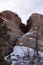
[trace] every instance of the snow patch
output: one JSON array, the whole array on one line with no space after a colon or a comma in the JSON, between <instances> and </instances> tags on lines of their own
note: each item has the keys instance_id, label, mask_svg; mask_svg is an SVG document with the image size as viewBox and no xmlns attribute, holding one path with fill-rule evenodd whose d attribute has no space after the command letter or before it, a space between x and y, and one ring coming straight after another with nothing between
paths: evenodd
<instances>
[{"instance_id":1,"label":"snow patch","mask_svg":"<svg viewBox=\"0 0 43 65\"><path fill-rule=\"evenodd\" d=\"M23 59L21 58L26 57L24 56L28 54L29 51L29 55L32 57L34 53L34 49L26 47L20 46L16 46L13 48L13 52L9 55L11 56L10 61L11 59L12 63L11 65L13 65L18 62L22 61L23 63ZM40 56L43 57L43 52L41 52L39 51ZM5 59L6 60L8 56L6 56ZM43 59L41 59L42 63L43 61L42 62ZM27 59L26 63L28 61ZM8 59L8 61L9 61L9 60Z\"/></svg>"}]
</instances>

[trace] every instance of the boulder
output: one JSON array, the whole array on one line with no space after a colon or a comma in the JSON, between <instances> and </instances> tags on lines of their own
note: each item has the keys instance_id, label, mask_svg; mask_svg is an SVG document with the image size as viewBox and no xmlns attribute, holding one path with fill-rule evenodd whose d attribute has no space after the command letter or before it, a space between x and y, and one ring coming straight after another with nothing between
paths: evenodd
<instances>
[{"instance_id":1,"label":"boulder","mask_svg":"<svg viewBox=\"0 0 43 65\"><path fill-rule=\"evenodd\" d=\"M43 51L43 15L39 14L32 14L28 20L27 21L27 26L30 27L28 25L29 21L31 23L31 27L30 31L25 34L18 40L16 44L22 46L24 46L36 49L36 42L38 45L38 50L39 50ZM28 28L28 29L29 29L29 28Z\"/></svg>"}]
</instances>

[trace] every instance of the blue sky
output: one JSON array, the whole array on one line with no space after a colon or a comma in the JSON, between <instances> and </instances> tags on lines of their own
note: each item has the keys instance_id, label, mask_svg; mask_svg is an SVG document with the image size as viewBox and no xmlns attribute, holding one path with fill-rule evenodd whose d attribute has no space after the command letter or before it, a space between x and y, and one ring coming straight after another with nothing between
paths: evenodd
<instances>
[{"instance_id":1,"label":"blue sky","mask_svg":"<svg viewBox=\"0 0 43 65\"><path fill-rule=\"evenodd\" d=\"M43 0L0 0L0 12L6 10L10 10L17 13L21 18L23 23L26 23L27 20L32 13L38 13L43 14Z\"/></svg>"}]
</instances>

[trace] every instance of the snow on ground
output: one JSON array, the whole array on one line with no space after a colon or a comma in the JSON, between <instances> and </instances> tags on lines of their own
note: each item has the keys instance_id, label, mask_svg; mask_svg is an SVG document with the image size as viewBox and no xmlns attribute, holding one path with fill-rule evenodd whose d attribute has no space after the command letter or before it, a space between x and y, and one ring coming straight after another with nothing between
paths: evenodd
<instances>
[{"instance_id":1,"label":"snow on ground","mask_svg":"<svg viewBox=\"0 0 43 65\"><path fill-rule=\"evenodd\" d=\"M27 53L28 48L30 52L34 52L33 51L31 48L20 46L15 46L13 49L13 54L18 55L22 57L26 54L27 54ZM12 54L12 53L11 52L11 54Z\"/></svg>"},{"instance_id":2,"label":"snow on ground","mask_svg":"<svg viewBox=\"0 0 43 65\"><path fill-rule=\"evenodd\" d=\"M16 58L14 57L18 55L21 57L24 57L22 56L27 55L27 50L32 53L30 54L32 55L34 51L30 48L21 46L16 46L13 48L13 52L10 54L12 58ZM7 57L6 55L5 60Z\"/></svg>"},{"instance_id":3,"label":"snow on ground","mask_svg":"<svg viewBox=\"0 0 43 65\"><path fill-rule=\"evenodd\" d=\"M33 53L34 53L34 49L28 48L27 47L24 47L23 46L21 47L21 46L16 46L13 48L13 52L10 54L10 56L9 55L5 57L5 60L8 61L8 62L11 61L12 63L11 65L14 65L16 63L21 61L23 62L23 58L25 55L28 55L28 51L30 56L33 56ZM39 52L40 56L43 57L43 53L42 52ZM41 59L42 61L43 59ZM8 57L10 57L8 58ZM26 62L28 62L26 61ZM25 62L25 61L24 61ZM43 61L42 62L43 62Z\"/></svg>"}]
</instances>

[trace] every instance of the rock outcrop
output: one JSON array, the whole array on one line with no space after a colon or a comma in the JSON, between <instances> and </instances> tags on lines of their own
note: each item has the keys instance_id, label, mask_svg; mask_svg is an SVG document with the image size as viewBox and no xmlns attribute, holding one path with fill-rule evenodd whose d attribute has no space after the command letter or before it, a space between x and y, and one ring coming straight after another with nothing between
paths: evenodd
<instances>
[{"instance_id":1,"label":"rock outcrop","mask_svg":"<svg viewBox=\"0 0 43 65\"><path fill-rule=\"evenodd\" d=\"M4 39L3 43L5 46L2 46L2 49L3 51L2 51L3 55L5 55L8 54L11 50L13 48L13 46L15 46L16 45L16 41L24 34L24 31L22 31L23 28L22 29L21 28L23 25L25 26L23 23L22 26L21 26L21 18L17 14L10 11L3 11L3 12L0 12L0 17L3 21L4 24L6 24L7 28L10 30L7 32L10 35L10 40L7 43L6 40ZM2 21L0 20L0 21ZM21 27L20 26L21 26Z\"/></svg>"},{"instance_id":2,"label":"rock outcrop","mask_svg":"<svg viewBox=\"0 0 43 65\"><path fill-rule=\"evenodd\" d=\"M31 25L31 29L32 27L33 26L37 26L38 25L42 31L43 29L43 15L36 13L35 13L31 15L27 21L27 27L29 30L29 25ZM29 23L30 23L31 24L29 24Z\"/></svg>"},{"instance_id":3,"label":"rock outcrop","mask_svg":"<svg viewBox=\"0 0 43 65\"><path fill-rule=\"evenodd\" d=\"M10 25L15 28L19 29L20 34L21 32L25 33L25 28L27 33L27 26L26 25L22 23L21 18L15 13L11 11L5 10L7 11L4 11L0 13L0 17L2 17L2 19L3 19L8 22L5 22ZM24 27L24 31L23 29ZM9 24L9 23L10 23L11 24Z\"/></svg>"},{"instance_id":4,"label":"rock outcrop","mask_svg":"<svg viewBox=\"0 0 43 65\"><path fill-rule=\"evenodd\" d=\"M7 40L4 40L7 38L4 37L2 38L5 38L1 40L3 40L3 46L0 48L4 51L2 52L3 54L1 55L6 55L7 54L12 50L13 46L17 45L29 47L34 48L36 48L36 44L37 32L38 34L38 44L39 50L42 50L43 52L43 15L39 14L35 13L37 14L32 14L28 20L27 21L27 25L24 25L21 21L21 19L17 14L10 11L2 11L4 12L0 12L0 17L3 21L5 25L6 24L9 31L8 30L7 34L10 35L10 40L5 41ZM0 21L1 21L1 20L0 19ZM30 30L30 31L29 32L29 30ZM27 34L24 34L25 33ZM9 39L9 36L8 38ZM1 45L1 44L0 43L0 45Z\"/></svg>"},{"instance_id":5,"label":"rock outcrop","mask_svg":"<svg viewBox=\"0 0 43 65\"><path fill-rule=\"evenodd\" d=\"M32 48L36 48L36 39L38 42L38 50L39 50L43 51L43 15L39 14L32 14L28 20L27 23L27 27L29 24L28 25L29 21L31 23L31 27L30 31L25 34L18 40L16 44L22 46L24 46ZM28 29L29 29L29 28L28 27ZM38 38L37 39L37 37L38 37Z\"/></svg>"}]
</instances>

